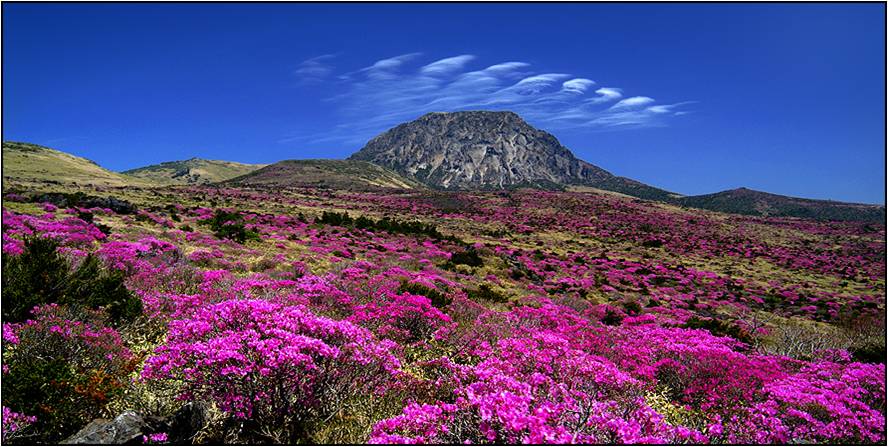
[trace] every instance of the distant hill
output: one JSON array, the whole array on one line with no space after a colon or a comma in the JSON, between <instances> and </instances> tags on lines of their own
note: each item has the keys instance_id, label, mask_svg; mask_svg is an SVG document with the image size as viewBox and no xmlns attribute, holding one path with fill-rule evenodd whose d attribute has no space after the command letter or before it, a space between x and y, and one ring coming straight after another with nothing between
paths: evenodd
<instances>
[{"instance_id":1,"label":"distant hill","mask_svg":"<svg viewBox=\"0 0 888 447\"><path fill-rule=\"evenodd\" d=\"M2 142L2 174L4 181L9 180L25 183L57 182L63 184L90 184L100 186L151 186L152 182L107 170L90 160L46 147L32 144L16 142Z\"/></svg>"},{"instance_id":2,"label":"distant hill","mask_svg":"<svg viewBox=\"0 0 888 447\"><path fill-rule=\"evenodd\" d=\"M884 221L887 209L883 206L797 198L741 188L710 194L685 197L672 201L677 204L689 207L729 213L750 215L780 217L796 217L823 220L868 221Z\"/></svg>"},{"instance_id":3,"label":"distant hill","mask_svg":"<svg viewBox=\"0 0 888 447\"><path fill-rule=\"evenodd\" d=\"M532 128L511 112L459 112L471 114L466 118L449 116L457 114L429 114L418 120L469 120L454 127L439 123L420 129L399 126L375 139L348 160L287 160L268 165L254 165L215 160L193 159L163 163L118 173L103 168L93 161L43 146L17 142L3 142L2 147L2 180L26 185L51 183L122 187L127 186L147 187L170 185L224 184L235 186L274 187L309 187L351 190L391 189L473 189L482 190L527 187L547 189L600 190L692 208L744 215L851 221L884 221L887 213L884 206L798 198L741 188L710 194L685 197L616 175L576 158L550 135Z\"/></svg>"},{"instance_id":4,"label":"distant hill","mask_svg":"<svg viewBox=\"0 0 888 447\"><path fill-rule=\"evenodd\" d=\"M266 166L265 164L246 164L228 161L193 158L187 160L166 162L124 171L123 174L143 179L161 185L187 185L206 184L220 182L244 175Z\"/></svg>"},{"instance_id":5,"label":"distant hill","mask_svg":"<svg viewBox=\"0 0 888 447\"><path fill-rule=\"evenodd\" d=\"M531 126L513 112L486 111L446 112L429 113L413 121L399 125L375 137L348 159L368 161L383 166L437 189L455 190L504 189L526 186L555 187L570 185L584 185L654 200L666 200L680 196L627 178L616 176L601 168L577 158L552 135Z\"/></svg>"},{"instance_id":6,"label":"distant hill","mask_svg":"<svg viewBox=\"0 0 888 447\"><path fill-rule=\"evenodd\" d=\"M281 187L323 187L337 189L350 189L354 190L384 188L409 189L423 188L422 184L414 180L406 178L390 170L365 161L344 160L314 159L312 160L286 160L272 164L245 175L224 182L225 184L236 185Z\"/></svg>"}]
</instances>

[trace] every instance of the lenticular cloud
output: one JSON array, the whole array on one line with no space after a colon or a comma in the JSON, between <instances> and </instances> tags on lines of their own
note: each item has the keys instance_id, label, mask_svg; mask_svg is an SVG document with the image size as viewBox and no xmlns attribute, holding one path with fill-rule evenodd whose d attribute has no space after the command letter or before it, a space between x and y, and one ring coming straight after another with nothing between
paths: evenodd
<instances>
[{"instance_id":1,"label":"lenticular cloud","mask_svg":"<svg viewBox=\"0 0 888 447\"><path fill-rule=\"evenodd\" d=\"M334 133L316 137L314 141L344 140L351 139L358 143L394 125L431 111L488 110L508 110L516 112L526 119L552 129L614 129L663 126L679 114L678 107L688 103L660 104L652 97L638 95L623 99L622 88L606 86L595 89L597 82L584 74L547 72L527 62L511 61L486 64L474 55L465 54L424 61L421 53L408 53L378 60L357 71L340 75L336 88L337 94L329 99L344 120Z\"/></svg>"}]
</instances>

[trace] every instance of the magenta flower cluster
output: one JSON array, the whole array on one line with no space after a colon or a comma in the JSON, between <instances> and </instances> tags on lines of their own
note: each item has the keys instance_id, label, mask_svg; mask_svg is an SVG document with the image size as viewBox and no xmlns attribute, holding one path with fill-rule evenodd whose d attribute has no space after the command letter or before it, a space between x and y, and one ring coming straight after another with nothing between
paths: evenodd
<instances>
[{"instance_id":1,"label":"magenta flower cluster","mask_svg":"<svg viewBox=\"0 0 888 447\"><path fill-rule=\"evenodd\" d=\"M393 194L304 190L291 194L220 188L182 187L174 193L227 203L269 203L294 208L341 209L370 216L411 213L437 223L439 230L472 240L469 244L377 230L324 225L302 216L241 212L245 225L261 239L241 243L217 238L201 221L212 218L215 209L176 207L176 223L159 209L119 218L125 223L108 236L75 215L82 211L109 217L111 210L62 210L43 204L39 217L4 211L3 253L20 255L25 236L52 237L72 256L95 253L106 267L126 273L126 286L141 298L147 321L166 330L164 341L147 355L140 378L180 389L182 399L208 399L237 422L305 430L305 421L330 421L356 402L397 402L395 409L364 424L368 441L375 443L733 443L885 443L885 365L858 363L846 349L828 349L793 358L770 354L751 341L767 335L767 327L752 327L743 317L760 311L813 324L865 321L884 323L884 225L741 217L729 222L713 214L694 215L608 195L553 192L461 193L444 196L427 193ZM96 368L119 369L133 358L118 331L71 318L57 306L46 306L25 323L3 326L4 349L41 340L89 351ZM770 266L776 275L753 279L733 270L706 270L708 258L741 266ZM34 420L3 407L4 438ZM571 238L569 249L551 247L531 236L540 232ZM457 254L471 251L483 259L484 267L452 264ZM144 443L166 443L165 433L146 435ZM688 329L693 321L709 323L711 329ZM732 337L715 335L718 329L733 329ZM817 281L796 280L807 273Z\"/></svg>"},{"instance_id":2,"label":"magenta flower cluster","mask_svg":"<svg viewBox=\"0 0 888 447\"><path fill-rule=\"evenodd\" d=\"M170 322L168 340L146 363L143 377L147 379L177 379L186 382L186 396L202 396L211 398L222 410L242 419L288 414L321 406L345 385L355 392L379 392L394 375L401 363L391 354L392 342L377 341L369 331L349 323L318 317L302 306L285 306L261 300L232 300L200 308L189 318Z\"/></svg>"}]
</instances>

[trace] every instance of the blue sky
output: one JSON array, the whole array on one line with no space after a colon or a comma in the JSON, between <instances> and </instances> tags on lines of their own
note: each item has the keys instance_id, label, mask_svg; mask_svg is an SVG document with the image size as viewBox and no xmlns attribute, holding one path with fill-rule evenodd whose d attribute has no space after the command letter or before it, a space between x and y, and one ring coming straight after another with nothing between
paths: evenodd
<instances>
[{"instance_id":1,"label":"blue sky","mask_svg":"<svg viewBox=\"0 0 888 447\"><path fill-rule=\"evenodd\" d=\"M414 5L392 4L116 4L3 4L3 9L3 139L38 143L84 156L115 170L195 156L249 162L269 162L291 158L345 158L381 131L426 112L474 109L515 110L536 127L549 131L581 158L616 173L683 194L700 194L743 186L787 195L885 204L885 13L883 4L432 4Z\"/></svg>"}]
</instances>

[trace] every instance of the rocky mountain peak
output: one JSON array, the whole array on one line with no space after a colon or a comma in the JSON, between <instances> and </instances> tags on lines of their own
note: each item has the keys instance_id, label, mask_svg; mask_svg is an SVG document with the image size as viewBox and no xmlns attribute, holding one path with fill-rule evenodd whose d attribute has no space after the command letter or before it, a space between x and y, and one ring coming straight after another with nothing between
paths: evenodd
<instances>
[{"instance_id":1,"label":"rocky mountain peak","mask_svg":"<svg viewBox=\"0 0 888 447\"><path fill-rule=\"evenodd\" d=\"M498 189L523 185L566 184L589 184L609 179L614 176L602 169L578 159L551 134L533 127L512 111L430 112L415 120L395 127L371 140L365 147L349 158L356 160L366 160L389 168L434 187L445 189Z\"/></svg>"}]
</instances>

